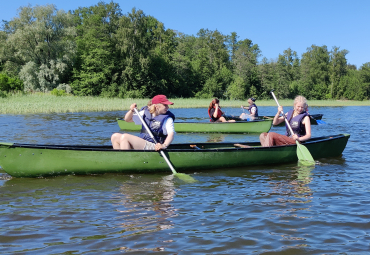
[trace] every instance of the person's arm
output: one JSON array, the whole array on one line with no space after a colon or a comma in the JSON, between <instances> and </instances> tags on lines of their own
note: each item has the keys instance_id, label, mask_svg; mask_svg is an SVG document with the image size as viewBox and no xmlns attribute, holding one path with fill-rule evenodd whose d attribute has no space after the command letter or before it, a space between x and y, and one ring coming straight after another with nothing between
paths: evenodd
<instances>
[{"instance_id":1,"label":"person's arm","mask_svg":"<svg viewBox=\"0 0 370 255\"><path fill-rule=\"evenodd\" d=\"M215 104L215 110L213 114L213 117L216 118L217 118L217 117L219 106L218 104Z\"/></svg>"},{"instance_id":2,"label":"person's arm","mask_svg":"<svg viewBox=\"0 0 370 255\"><path fill-rule=\"evenodd\" d=\"M156 152L157 151L163 149L161 150L167 149L167 148L172 142L174 138L174 132L172 132L168 134L166 139L165 140L163 144L157 143L155 147Z\"/></svg>"},{"instance_id":3,"label":"person's arm","mask_svg":"<svg viewBox=\"0 0 370 255\"><path fill-rule=\"evenodd\" d=\"M126 122L133 122L132 118L135 111L134 110L137 106L136 102L135 104L134 102L130 107L130 109L126 114L124 118Z\"/></svg>"},{"instance_id":4,"label":"person's arm","mask_svg":"<svg viewBox=\"0 0 370 255\"><path fill-rule=\"evenodd\" d=\"M296 135L293 136L294 139L303 142L301 141L305 141L311 138L311 125L310 121L309 116L308 116L304 117L304 118L302 123L304 124L306 132L306 135L301 137L298 137L298 136L295 138Z\"/></svg>"},{"instance_id":5,"label":"person's arm","mask_svg":"<svg viewBox=\"0 0 370 255\"><path fill-rule=\"evenodd\" d=\"M167 118L163 124L164 125L164 129L163 130L165 135L167 132L167 137L164 142L163 144L157 143L155 147L155 149L156 151L166 149L172 142L174 138L175 132L174 127L174 123L172 118Z\"/></svg>"},{"instance_id":6,"label":"person's arm","mask_svg":"<svg viewBox=\"0 0 370 255\"><path fill-rule=\"evenodd\" d=\"M280 114L283 110L283 108L284 107L280 106L278 107L278 111L274 117L273 121L273 125L278 125L284 121L284 117L282 116L280 116Z\"/></svg>"}]
</instances>

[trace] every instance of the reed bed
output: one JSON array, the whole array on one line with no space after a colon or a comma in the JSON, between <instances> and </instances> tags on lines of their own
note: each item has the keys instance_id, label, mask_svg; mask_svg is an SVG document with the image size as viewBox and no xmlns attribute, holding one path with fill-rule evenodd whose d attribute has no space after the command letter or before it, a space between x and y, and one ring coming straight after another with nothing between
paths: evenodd
<instances>
[{"instance_id":1,"label":"reed bed","mask_svg":"<svg viewBox=\"0 0 370 255\"><path fill-rule=\"evenodd\" d=\"M128 110L131 104L135 102L140 107L146 105L150 99L127 99L113 98L91 97L67 96L56 96L48 94L38 93L33 94L12 94L5 98L0 98L0 114L23 114L46 113L84 112L111 111ZM180 98L169 98L175 104L170 108L208 108L211 99ZM312 100L308 102L309 106L329 106L333 107L340 106L370 106L370 100L362 101L336 100ZM223 107L239 107L242 105L246 106L248 105L247 101L237 100L221 100L219 104ZM256 103L259 106L276 106L275 100L257 100ZM293 100L279 100L279 103L284 106L289 106L293 104Z\"/></svg>"}]
</instances>

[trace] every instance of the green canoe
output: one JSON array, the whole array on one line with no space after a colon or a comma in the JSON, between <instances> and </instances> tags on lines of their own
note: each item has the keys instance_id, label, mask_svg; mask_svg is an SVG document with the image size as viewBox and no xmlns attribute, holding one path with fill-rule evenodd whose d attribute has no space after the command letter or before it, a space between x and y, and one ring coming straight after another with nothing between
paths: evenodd
<instances>
[{"instance_id":1,"label":"green canoe","mask_svg":"<svg viewBox=\"0 0 370 255\"><path fill-rule=\"evenodd\" d=\"M174 124L176 132L182 132L189 133L193 132L198 133L258 133L267 132L271 129L272 123L272 118L267 120L248 121L226 122L175 122ZM133 122L127 122L122 118L117 118L118 126L119 124L120 129L130 131L141 131L141 125L137 125Z\"/></svg>"},{"instance_id":2,"label":"green canoe","mask_svg":"<svg viewBox=\"0 0 370 255\"><path fill-rule=\"evenodd\" d=\"M3 170L13 177L33 177L74 174L78 175L112 173L171 172L165 161L159 153L154 151L130 150L113 150L111 146L86 146L64 145L48 145L5 143L0 143L0 164ZM241 143L252 147L244 148L237 147L232 143L196 143L197 149L192 148L189 144L174 144L169 146L165 152L177 172L186 171L197 171L208 169L238 167L247 167L255 165L278 164L298 161L296 151L296 145L265 147L261 147L259 142ZM337 135L315 138L311 139L304 144L315 159L340 156L345 148L350 135L345 133Z\"/></svg>"}]
</instances>

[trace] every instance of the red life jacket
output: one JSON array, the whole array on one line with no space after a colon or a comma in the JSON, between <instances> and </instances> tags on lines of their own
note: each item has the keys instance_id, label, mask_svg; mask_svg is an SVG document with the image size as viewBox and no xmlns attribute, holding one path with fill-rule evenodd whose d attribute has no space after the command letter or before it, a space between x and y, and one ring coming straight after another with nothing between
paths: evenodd
<instances>
[{"instance_id":1,"label":"red life jacket","mask_svg":"<svg viewBox=\"0 0 370 255\"><path fill-rule=\"evenodd\" d=\"M217 115L216 119L218 119L222 116L222 112L219 107L218 109ZM210 119L211 122L213 119L210 113L210 110L212 109L208 109L208 112ZM214 106L213 108L215 108Z\"/></svg>"}]
</instances>

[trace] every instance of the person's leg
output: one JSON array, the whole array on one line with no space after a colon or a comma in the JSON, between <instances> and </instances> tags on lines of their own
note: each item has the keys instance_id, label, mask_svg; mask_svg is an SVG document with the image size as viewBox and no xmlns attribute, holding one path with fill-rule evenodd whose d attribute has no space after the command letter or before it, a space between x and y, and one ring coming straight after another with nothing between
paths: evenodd
<instances>
[{"instance_id":1,"label":"person's leg","mask_svg":"<svg viewBox=\"0 0 370 255\"><path fill-rule=\"evenodd\" d=\"M295 144L295 140L291 138L284 135L279 134L274 132L271 132L267 133L262 133L260 134L260 138L261 146L266 147L275 146L286 145Z\"/></svg>"},{"instance_id":2,"label":"person's leg","mask_svg":"<svg viewBox=\"0 0 370 255\"><path fill-rule=\"evenodd\" d=\"M282 145L286 145L295 144L295 140L292 138L285 135L281 135L281 134L274 133L274 135L272 137L273 145L278 146Z\"/></svg>"},{"instance_id":3,"label":"person's leg","mask_svg":"<svg viewBox=\"0 0 370 255\"><path fill-rule=\"evenodd\" d=\"M132 149L137 150L142 150L146 144L146 140L143 139L139 137L130 134L124 133L126 134L114 133L111 138L112 144L114 149L128 150Z\"/></svg>"},{"instance_id":4,"label":"person's leg","mask_svg":"<svg viewBox=\"0 0 370 255\"><path fill-rule=\"evenodd\" d=\"M260 138L261 146L265 147L269 147L279 145L277 141L281 141L279 139L282 137L287 137L274 132L270 132L268 133L261 133Z\"/></svg>"},{"instance_id":5,"label":"person's leg","mask_svg":"<svg viewBox=\"0 0 370 255\"><path fill-rule=\"evenodd\" d=\"M264 147L268 147L272 146L269 144L271 144L270 140L270 136L269 134L271 133L262 132L264 133L261 133L259 138L260 140L261 146Z\"/></svg>"},{"instance_id":6,"label":"person's leg","mask_svg":"<svg viewBox=\"0 0 370 255\"><path fill-rule=\"evenodd\" d=\"M250 115L246 113L242 113L240 116L240 120L241 119L245 121L249 121L248 120L250 117Z\"/></svg>"},{"instance_id":7,"label":"person's leg","mask_svg":"<svg viewBox=\"0 0 370 255\"><path fill-rule=\"evenodd\" d=\"M223 116L221 117L216 121L219 122L227 122L227 121Z\"/></svg>"},{"instance_id":8,"label":"person's leg","mask_svg":"<svg viewBox=\"0 0 370 255\"><path fill-rule=\"evenodd\" d=\"M111 137L111 142L114 150L115 149L120 149L120 143L119 145L121 135L123 134L120 133L114 133Z\"/></svg>"},{"instance_id":9,"label":"person's leg","mask_svg":"<svg viewBox=\"0 0 370 255\"><path fill-rule=\"evenodd\" d=\"M124 134L121 136L120 143L120 149L123 150L128 150L132 149L137 150L143 150L144 147L147 141L139 137L129 134Z\"/></svg>"}]
</instances>

